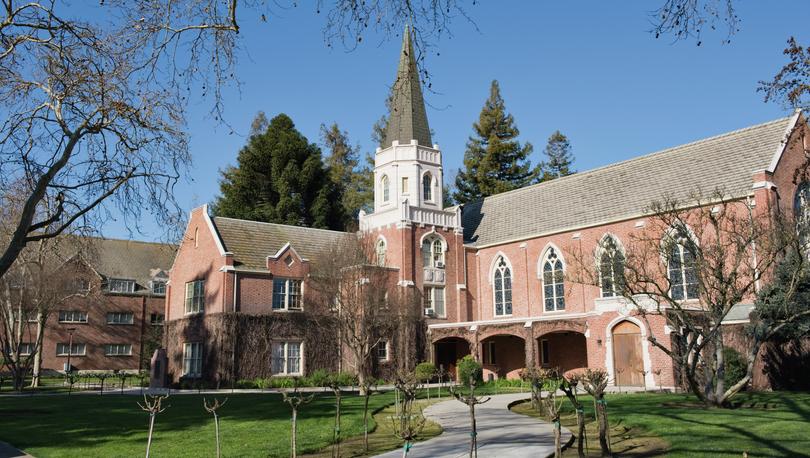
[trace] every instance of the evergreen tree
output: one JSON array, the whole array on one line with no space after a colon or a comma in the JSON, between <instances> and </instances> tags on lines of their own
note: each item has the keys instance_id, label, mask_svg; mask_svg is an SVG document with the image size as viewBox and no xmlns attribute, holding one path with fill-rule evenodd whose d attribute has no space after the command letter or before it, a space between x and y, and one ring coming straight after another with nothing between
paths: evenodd
<instances>
[{"instance_id":1,"label":"evergreen tree","mask_svg":"<svg viewBox=\"0 0 810 458\"><path fill-rule=\"evenodd\" d=\"M538 181L547 181L551 179L573 174L575 172L572 168L574 158L568 138L558 130L549 137L547 145L544 152L548 159L540 164L541 175Z\"/></svg>"},{"instance_id":2,"label":"evergreen tree","mask_svg":"<svg viewBox=\"0 0 810 458\"><path fill-rule=\"evenodd\" d=\"M490 95L481 111L478 122L473 125L474 135L469 138L464 158L464 170L460 170L456 178L454 198L457 203L466 203L488 196L522 187L535 181L539 173L538 169L532 167L528 158L534 148L528 142L523 145L517 140L519 131L511 114L507 114L504 101L501 96L498 81L492 80Z\"/></svg>"},{"instance_id":3,"label":"evergreen tree","mask_svg":"<svg viewBox=\"0 0 810 458\"><path fill-rule=\"evenodd\" d=\"M329 173L323 162L320 149L309 141L296 129L292 120L286 114L280 114L268 122L260 120L264 114L260 112L253 124L254 129L266 123L266 131L254 133L240 152L237 159L238 165L224 170L220 182L221 194L213 205L214 215L267 222L323 228L343 229L345 218L341 205L340 191L329 178Z\"/></svg>"},{"instance_id":4,"label":"evergreen tree","mask_svg":"<svg viewBox=\"0 0 810 458\"><path fill-rule=\"evenodd\" d=\"M341 203L346 220L344 223L347 227L356 220L361 208L369 212L373 205L373 175L368 166L368 157L364 166L359 166L359 147L351 145L346 131L341 131L337 124L333 123L330 127L321 126L321 135L323 143L330 153L326 160L330 178L335 187L339 190L342 196Z\"/></svg>"}]
</instances>

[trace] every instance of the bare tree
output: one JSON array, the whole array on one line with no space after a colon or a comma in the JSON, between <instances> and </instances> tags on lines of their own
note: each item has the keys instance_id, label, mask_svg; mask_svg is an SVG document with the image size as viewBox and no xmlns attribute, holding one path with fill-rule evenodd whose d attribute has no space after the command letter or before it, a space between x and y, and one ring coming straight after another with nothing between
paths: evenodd
<instances>
[{"instance_id":1,"label":"bare tree","mask_svg":"<svg viewBox=\"0 0 810 458\"><path fill-rule=\"evenodd\" d=\"M593 397L595 414L599 430L599 440L602 456L611 456L611 451L609 433L609 425L607 416L606 401L604 397L609 379L606 371L599 369L587 369L580 377L584 389Z\"/></svg>"},{"instance_id":2,"label":"bare tree","mask_svg":"<svg viewBox=\"0 0 810 458\"><path fill-rule=\"evenodd\" d=\"M404 442L403 447L402 457L406 458L414 442L425 428L426 420L420 409L417 414L417 408L414 404L420 387L420 383L418 378L413 372L402 372L398 374L394 384L397 395L401 402L398 403L398 409L395 416L392 419L392 428L395 436Z\"/></svg>"},{"instance_id":3,"label":"bare tree","mask_svg":"<svg viewBox=\"0 0 810 458\"><path fill-rule=\"evenodd\" d=\"M653 32L657 38L663 35L672 35L676 40L695 39L700 46L703 33L707 31L713 31L720 27L726 30L726 37L723 43L729 43L733 35L739 31L739 18L736 13L735 0L665 0L661 6L650 14L653 25Z\"/></svg>"},{"instance_id":4,"label":"bare tree","mask_svg":"<svg viewBox=\"0 0 810 458\"><path fill-rule=\"evenodd\" d=\"M303 394L298 391L298 382L296 379L292 393L287 390L282 391L283 401L289 405L292 413L291 424L291 457L294 458L297 456L297 422L298 412L301 407L311 402L314 398L314 394L306 395Z\"/></svg>"},{"instance_id":5,"label":"bare tree","mask_svg":"<svg viewBox=\"0 0 810 458\"><path fill-rule=\"evenodd\" d=\"M488 402L491 398L487 397L480 397L475 395L475 391L476 381L475 377L470 377L468 383L468 393L465 394L456 387L451 387L450 391L453 397L459 401L467 405L469 409L470 419L470 443L469 458L477 458L477 427L475 413L475 406L481 404Z\"/></svg>"},{"instance_id":6,"label":"bare tree","mask_svg":"<svg viewBox=\"0 0 810 458\"><path fill-rule=\"evenodd\" d=\"M584 407L577 395L577 388L580 382L580 374L564 376L560 388L571 403L575 410L577 421L577 448L578 456L583 457L585 456L584 446L587 439L586 434L584 411Z\"/></svg>"},{"instance_id":7,"label":"bare tree","mask_svg":"<svg viewBox=\"0 0 810 458\"><path fill-rule=\"evenodd\" d=\"M395 272L372 261L370 246L365 237L356 238L348 236L333 247L322 258L327 261L316 264L313 269L311 287L315 297L323 303L322 310L330 310L330 324L336 327L340 342L346 353L342 357L354 370L358 378L358 385L363 396L372 375L373 359L379 347L418 323L414 316L417 309L413 292L396 285Z\"/></svg>"},{"instance_id":8,"label":"bare tree","mask_svg":"<svg viewBox=\"0 0 810 458\"><path fill-rule=\"evenodd\" d=\"M225 405L228 399L226 397L224 401L220 402L216 397L210 405L204 397L203 402L205 410L213 415L214 419L215 427L216 449L216 457L220 458L221 456L220 435L219 430L219 420L218 409Z\"/></svg>"},{"instance_id":9,"label":"bare tree","mask_svg":"<svg viewBox=\"0 0 810 458\"><path fill-rule=\"evenodd\" d=\"M704 403L723 406L752 379L754 361L760 346L782 322L788 323L805 317L805 311L796 310L771 322L749 342L751 358L747 373L739 382L729 387L725 386L724 336L726 329L723 322L734 306L745 301L753 302L762 282L791 245L799 242L793 218L783 214L755 214L753 206L745 199L731 199L719 190L706 197L697 192L684 201L668 197L653 203L646 212L649 216L643 230L631 235L624 251L603 247L606 251L595 264L595 254L574 250L574 280L597 286L603 277L602 267L610 265L619 273L616 288L651 330L650 316L664 316L676 346L650 333L647 338L651 344L672 358L691 391Z\"/></svg>"},{"instance_id":10,"label":"bare tree","mask_svg":"<svg viewBox=\"0 0 810 458\"><path fill-rule=\"evenodd\" d=\"M147 446L145 456L149 458L150 454L156 416L164 411L170 406L163 406L163 402L170 396L164 395L150 396L144 395L144 404L137 403L140 408L149 414L149 422Z\"/></svg>"}]
</instances>

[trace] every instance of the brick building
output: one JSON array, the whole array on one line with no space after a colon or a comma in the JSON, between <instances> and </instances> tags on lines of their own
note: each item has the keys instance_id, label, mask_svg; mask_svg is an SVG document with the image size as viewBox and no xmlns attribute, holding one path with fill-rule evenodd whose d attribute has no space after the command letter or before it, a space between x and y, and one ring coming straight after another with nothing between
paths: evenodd
<instances>
[{"instance_id":1,"label":"brick building","mask_svg":"<svg viewBox=\"0 0 810 458\"><path fill-rule=\"evenodd\" d=\"M374 211L360 214L360 233L354 234L210 217L205 206L194 210L171 272L167 304L167 345L171 377L247 378L263 367L272 375L306 374L317 368L335 369L338 345L325 339L314 341L306 319L308 271L326 246L344 237L370 236L397 286L421 294L426 330L423 343L408 358L428 359L452 371L458 358L470 354L483 363L486 378L514 378L528 364L569 369L588 367L606 368L615 384L653 387L675 385L672 360L645 339L650 335L668 343L670 331L662 314L640 321L634 308L609 285L593 286L573 282L567 277L572 247L594 254L608 244L623 249L623 241L649 224L644 209L665 195L684 200L693 190L723 188L729 197L751 207L760 218L776 206L792 208L797 189L792 176L804 159L802 145L786 141L806 124L802 117L795 115L483 199L468 205L443 208L442 152L431 137L409 35L405 33L384 147L376 151L374 174ZM746 323L751 304L740 304L733 312L733 324ZM249 319L271 330L245 338L245 322ZM685 276L683 249L672 275ZM680 282L684 301L695 300L685 280ZM387 348L379 352L382 360L390 359Z\"/></svg>"},{"instance_id":2,"label":"brick building","mask_svg":"<svg viewBox=\"0 0 810 458\"><path fill-rule=\"evenodd\" d=\"M164 320L165 294L168 271L175 254L175 247L171 245L136 241L93 238L87 244L87 251L76 263L77 285L88 292L86 297L77 297L51 311L47 320L42 347L42 368L44 372L64 370L68 361L68 352L71 342L70 365L76 370L135 370L147 368L151 352L159 341ZM149 348L149 339L157 341Z\"/></svg>"}]
</instances>

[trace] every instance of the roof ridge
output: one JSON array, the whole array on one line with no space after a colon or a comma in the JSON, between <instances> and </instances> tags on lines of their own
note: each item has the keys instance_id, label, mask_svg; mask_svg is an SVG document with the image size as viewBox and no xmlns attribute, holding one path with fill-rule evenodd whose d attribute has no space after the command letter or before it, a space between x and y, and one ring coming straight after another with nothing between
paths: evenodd
<instances>
[{"instance_id":1,"label":"roof ridge","mask_svg":"<svg viewBox=\"0 0 810 458\"><path fill-rule=\"evenodd\" d=\"M788 116L757 124L703 138L678 145L673 146L616 162L607 164L588 170L557 178L543 182L529 185L519 188L485 197L481 199L471 202L470 204L480 203L486 200L508 195L513 195L521 192L535 189L539 187L564 180L568 180L588 175L625 164L629 162L637 161L670 152L673 150L683 148L737 134L788 120L792 118L794 114Z\"/></svg>"},{"instance_id":2,"label":"roof ridge","mask_svg":"<svg viewBox=\"0 0 810 458\"><path fill-rule=\"evenodd\" d=\"M101 236L85 235L78 237L94 239L105 241L113 241L133 243L145 244L171 247L176 245L168 242L147 241L143 240L129 239Z\"/></svg>"},{"instance_id":3,"label":"roof ridge","mask_svg":"<svg viewBox=\"0 0 810 458\"><path fill-rule=\"evenodd\" d=\"M234 218L228 217L216 216L212 218L216 221L221 219L234 221L267 225L278 226L288 228L298 229L310 231L320 231L332 233L337 234L341 234L345 235L350 234L349 232L332 230L328 229L310 227L306 226L301 226L278 223L267 222L244 219Z\"/></svg>"}]
</instances>

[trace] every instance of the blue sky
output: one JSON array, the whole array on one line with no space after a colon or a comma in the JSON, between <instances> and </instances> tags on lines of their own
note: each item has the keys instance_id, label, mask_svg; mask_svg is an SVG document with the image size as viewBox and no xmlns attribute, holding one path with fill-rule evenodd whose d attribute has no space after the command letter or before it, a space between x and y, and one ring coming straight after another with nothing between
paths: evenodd
<instances>
[{"instance_id":1,"label":"blue sky","mask_svg":"<svg viewBox=\"0 0 810 458\"><path fill-rule=\"evenodd\" d=\"M648 12L664 0L607 2L603 1L525 2L484 0L466 8L479 30L460 18L452 24L452 38L444 37L426 63L432 75L432 92L426 92L428 119L443 153L446 180L452 179L462 162L466 140L486 98L491 80L498 78L506 104L521 131L521 140L534 144L533 164L540 160L547 138L557 128L569 137L576 157L575 168L581 171L787 115L785 107L766 103L756 90L758 81L771 78L786 60L781 53L790 34L810 45L810 2L738 2L742 30L724 45L725 32L704 35L701 47L693 41L673 43L671 37L656 39L651 35ZM372 123L384 113L384 99L395 75L400 39L369 36L354 52L327 48L323 40L324 15L315 15L314 6L299 6L288 10L276 9L266 24L248 17L242 20L243 48L237 68L242 87L226 91L226 120L239 131L235 134L209 117L206 103L191 103L188 126L194 162L187 179L177 186L177 198L185 210L211 201L218 193L219 170L235 162L238 151L244 145L251 120L260 109L271 117L282 112L291 116L301 133L318 143L320 123L337 122L364 151L374 151L370 136ZM155 222L145 220L143 234L131 234L138 239L160 239L162 232ZM101 230L108 237L130 237L127 227L114 220Z\"/></svg>"}]
</instances>

